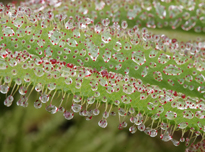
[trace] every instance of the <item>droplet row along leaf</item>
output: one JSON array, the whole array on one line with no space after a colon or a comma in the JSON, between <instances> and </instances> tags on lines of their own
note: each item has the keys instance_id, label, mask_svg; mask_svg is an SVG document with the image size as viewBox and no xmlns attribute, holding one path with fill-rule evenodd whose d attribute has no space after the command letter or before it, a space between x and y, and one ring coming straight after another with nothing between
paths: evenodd
<instances>
[{"instance_id":1,"label":"droplet row along leaf","mask_svg":"<svg viewBox=\"0 0 205 152\"><path fill-rule=\"evenodd\" d=\"M88 18L78 27L76 23L79 19L70 20L71 23L53 25L52 21L44 21L47 27L39 25L41 20L35 26L32 22L24 23L19 31L11 21L2 26L1 54L0 67L2 71L1 76L3 80L1 83L1 93L5 94L9 89L11 81L20 78L24 85L20 87L19 93L22 95L17 105L26 106L28 105L24 86L30 83L34 86L39 86L35 90L39 92L42 84L43 89L39 98L35 103L35 107L40 107L41 103L45 103L52 99L51 94L55 95L55 90L62 90L68 94L73 94L74 99L79 94L78 100L82 98L81 104L89 104L106 102L106 103L118 105L126 110L134 106L134 110L143 112L147 115L166 120L170 123L180 124L182 122L188 122L188 128L192 127L204 133L204 112L204 95L204 86L203 42L193 43L181 43L163 36L158 39L156 35L152 36L144 27L140 32L137 26L133 27L134 35L138 38L133 40L133 35L127 36L117 34L131 30L124 28L124 23L121 30L119 24L115 23L115 26L107 27L101 26L100 30L87 23ZM46 110L54 114L58 110L64 112L65 119L72 119L73 113L66 109L59 108L49 104ZM101 127L105 128L107 124L106 118L98 122ZM171 139L168 132L164 131L166 135L161 138L166 141ZM13 99L10 95L5 104L9 107ZM126 127L126 122L120 122L119 129ZM73 111L80 109L80 105L73 105ZM92 117L85 111L80 114L87 116ZM46 18L53 18L50 12ZM106 18L105 22L106 24L110 21ZM146 134L154 135L147 131ZM136 129L131 129L132 133ZM108 115L104 114L104 118ZM140 126L139 128L146 126Z\"/></svg>"},{"instance_id":2,"label":"droplet row along leaf","mask_svg":"<svg viewBox=\"0 0 205 152\"><path fill-rule=\"evenodd\" d=\"M55 17L57 20L62 22L69 18L69 16L77 14L82 17L82 16L86 16L91 19L96 21L95 23L99 22L103 18L108 17L112 22L116 22L125 20L129 20L128 21L128 26L132 26L136 24L143 26L141 27L157 28L168 27L171 29L177 29L179 28L186 31L191 30L197 32L204 32L205 30L203 25L205 21L204 16L205 11L204 10L204 3L200 1L196 1L192 0L188 3L181 1L176 1L178 0L163 2L155 1L151 1L145 2L142 0L137 2L129 1L121 1L117 3L114 1L98 1L87 3L87 1L82 1L79 3L75 1L70 2L66 3L66 5L62 7L62 2L59 2L59 6L52 5L56 8L60 6L59 12L61 13L55 16L51 13L46 13L46 19L52 19ZM36 3L31 6L29 2L26 2L21 5L29 6L37 12L41 11L47 7L46 4L40 4ZM40 18L42 17L42 14L38 14L35 18L33 15L29 16L30 21L34 23ZM68 27L73 27L72 22L68 22ZM43 20L42 26L47 26ZM86 20L88 24L91 20ZM16 26L22 25L18 24L17 20ZM126 27L127 25L123 23L123 26ZM65 11L69 12L69 14L66 14ZM105 25L110 23L104 22ZM27 11L28 16L30 11Z\"/></svg>"}]
</instances>

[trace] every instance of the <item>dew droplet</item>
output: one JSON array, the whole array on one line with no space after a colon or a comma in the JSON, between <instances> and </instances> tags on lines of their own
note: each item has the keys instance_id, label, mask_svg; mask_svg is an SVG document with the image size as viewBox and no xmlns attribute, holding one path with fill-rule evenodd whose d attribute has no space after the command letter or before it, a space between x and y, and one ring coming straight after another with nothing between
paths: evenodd
<instances>
[{"instance_id":1,"label":"dew droplet","mask_svg":"<svg viewBox=\"0 0 205 152\"><path fill-rule=\"evenodd\" d=\"M46 109L45 107L46 111L47 111L51 113L51 114L55 114L58 110L58 109L55 105L51 105L51 104L47 106L46 105Z\"/></svg>"},{"instance_id":2,"label":"dew droplet","mask_svg":"<svg viewBox=\"0 0 205 152\"><path fill-rule=\"evenodd\" d=\"M24 21L23 17L21 18L15 18L12 23L13 23L13 25L19 28L23 25Z\"/></svg>"},{"instance_id":3,"label":"dew droplet","mask_svg":"<svg viewBox=\"0 0 205 152\"><path fill-rule=\"evenodd\" d=\"M183 117L188 119L192 119L194 116L194 115L191 111L187 110L186 109L183 113Z\"/></svg>"},{"instance_id":4,"label":"dew droplet","mask_svg":"<svg viewBox=\"0 0 205 152\"><path fill-rule=\"evenodd\" d=\"M161 72L157 71L154 71L153 74L154 79L159 82L161 82L163 80Z\"/></svg>"},{"instance_id":5,"label":"dew droplet","mask_svg":"<svg viewBox=\"0 0 205 152\"><path fill-rule=\"evenodd\" d=\"M169 85L174 86L174 81L170 79L168 79L168 84L171 84Z\"/></svg>"},{"instance_id":6,"label":"dew droplet","mask_svg":"<svg viewBox=\"0 0 205 152\"><path fill-rule=\"evenodd\" d=\"M13 28L5 26L5 27L2 28L2 32L4 36L8 37L13 36L15 35L15 31L14 33Z\"/></svg>"},{"instance_id":7,"label":"dew droplet","mask_svg":"<svg viewBox=\"0 0 205 152\"><path fill-rule=\"evenodd\" d=\"M157 107L156 110L158 114L160 114L164 111L164 107L160 105L160 106Z\"/></svg>"},{"instance_id":8,"label":"dew droplet","mask_svg":"<svg viewBox=\"0 0 205 152\"><path fill-rule=\"evenodd\" d=\"M121 100L124 104L128 104L132 102L132 101L131 97L127 96L128 95L123 95L122 97L121 95Z\"/></svg>"},{"instance_id":9,"label":"dew droplet","mask_svg":"<svg viewBox=\"0 0 205 152\"><path fill-rule=\"evenodd\" d=\"M53 30L48 32L48 36L50 41L53 45L57 45L63 36L60 32L56 30Z\"/></svg>"},{"instance_id":10,"label":"dew droplet","mask_svg":"<svg viewBox=\"0 0 205 152\"><path fill-rule=\"evenodd\" d=\"M101 36L101 40L105 43L109 43L111 40L111 35L109 31L104 31Z\"/></svg>"},{"instance_id":11,"label":"dew droplet","mask_svg":"<svg viewBox=\"0 0 205 152\"><path fill-rule=\"evenodd\" d=\"M158 52L157 50L151 50L149 54L149 58L153 58L157 56Z\"/></svg>"},{"instance_id":12,"label":"dew droplet","mask_svg":"<svg viewBox=\"0 0 205 152\"><path fill-rule=\"evenodd\" d=\"M149 67L147 66L145 67L144 68L142 72L141 71L141 76L144 77L146 77L148 73Z\"/></svg>"},{"instance_id":13,"label":"dew droplet","mask_svg":"<svg viewBox=\"0 0 205 152\"><path fill-rule=\"evenodd\" d=\"M182 68L179 68L175 65L169 64L171 65L166 66L163 70L163 72L167 75L179 75L184 71L180 69Z\"/></svg>"},{"instance_id":14,"label":"dew droplet","mask_svg":"<svg viewBox=\"0 0 205 152\"><path fill-rule=\"evenodd\" d=\"M99 126L103 128L106 128L108 124L106 119L101 119L98 123Z\"/></svg>"},{"instance_id":15,"label":"dew droplet","mask_svg":"<svg viewBox=\"0 0 205 152\"><path fill-rule=\"evenodd\" d=\"M163 53L159 55L158 60L159 63L163 64L167 63L170 59L170 56Z\"/></svg>"},{"instance_id":16,"label":"dew droplet","mask_svg":"<svg viewBox=\"0 0 205 152\"><path fill-rule=\"evenodd\" d=\"M78 45L77 41L73 38L71 37L72 38L68 38L66 41L68 45L68 46L73 47L79 46Z\"/></svg>"},{"instance_id":17,"label":"dew droplet","mask_svg":"<svg viewBox=\"0 0 205 152\"><path fill-rule=\"evenodd\" d=\"M144 56L144 52L143 52L139 50L140 51L135 52L137 51L133 52L132 51L132 55L131 59L136 63L139 65L143 65L146 61L145 54Z\"/></svg>"},{"instance_id":18,"label":"dew droplet","mask_svg":"<svg viewBox=\"0 0 205 152\"><path fill-rule=\"evenodd\" d=\"M185 129L188 125L188 123L186 122L182 122L178 124L178 128L183 129Z\"/></svg>"}]
</instances>

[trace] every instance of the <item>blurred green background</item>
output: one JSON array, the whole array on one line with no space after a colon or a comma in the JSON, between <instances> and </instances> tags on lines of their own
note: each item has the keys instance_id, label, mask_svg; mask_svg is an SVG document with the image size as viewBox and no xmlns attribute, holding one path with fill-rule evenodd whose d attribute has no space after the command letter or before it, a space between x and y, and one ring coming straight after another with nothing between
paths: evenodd
<instances>
[{"instance_id":1,"label":"blurred green background","mask_svg":"<svg viewBox=\"0 0 205 152\"><path fill-rule=\"evenodd\" d=\"M6 96L1 94L0 97L0 152L63 152L136 152L181 152L185 151L185 147L183 143L176 147L171 142L163 142L158 136L154 138L149 137L145 133L137 131L135 134L131 134L128 130L130 123L127 128L122 130L118 130L119 121L117 116L108 118L108 127L104 129L100 128L97 123L101 119L103 111L101 109L101 114L89 121L87 121L76 113L73 119L69 121L64 119L63 114L59 112L53 115L49 113L45 110L45 105L40 109L35 109L33 106L33 102L38 98L34 92L29 98L29 104L28 108L18 107L14 101L12 106L8 108L3 105ZM15 99L19 99L20 98L19 94L15 94ZM2 2L5 4L12 1L4 0ZM181 133L180 131L176 137L180 138Z\"/></svg>"}]
</instances>

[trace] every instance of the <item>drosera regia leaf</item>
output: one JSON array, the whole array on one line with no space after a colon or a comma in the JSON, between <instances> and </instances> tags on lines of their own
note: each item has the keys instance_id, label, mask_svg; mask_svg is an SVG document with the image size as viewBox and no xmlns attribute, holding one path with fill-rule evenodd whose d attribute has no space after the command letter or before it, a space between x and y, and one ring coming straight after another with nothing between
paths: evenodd
<instances>
[{"instance_id":1,"label":"drosera regia leaf","mask_svg":"<svg viewBox=\"0 0 205 152\"><path fill-rule=\"evenodd\" d=\"M129 129L130 133L135 133L137 129L144 132L151 137L155 137L160 127L162 130L160 138L164 141L172 141L175 146L179 145L179 140L173 139L173 134L176 129L181 129L183 133L182 139L185 137L184 133L192 128L192 133L200 134L204 140L205 124L204 119L205 117L204 110L205 94L204 77L205 73L204 54L204 41L199 39L196 41L183 42L164 35L157 35L151 32L146 28L138 28L142 26L162 28L168 26L171 22L171 28L176 28L181 26L182 30L188 31L194 29L195 32L203 32L204 28L202 23L196 21L196 15L198 18L202 15L197 13L196 9L202 9L201 3L195 6L195 2L191 1L192 4L181 1L165 3L161 2L137 2L133 9L130 9L132 4L127 3L130 8L126 8L114 2L110 5L102 1L91 2L91 5L86 5L85 1L78 3L73 1L65 6L61 3L50 1L45 4L36 2L32 5L28 2L21 3L22 7L30 6L30 8L24 10L23 15L17 10L17 15L12 13L14 8L10 6L1 6L7 10L3 15L6 19L1 18L1 22L0 69L0 92L8 95L3 104L8 107L12 105L13 101L13 97L17 89L21 96L17 103L18 106L27 107L29 95L33 91L39 92L38 97L34 102L34 108L41 108L43 104L47 104L46 110L52 114L58 112L62 112L65 119L70 120L77 113L89 120L94 116L99 114L99 106L105 105L105 110L102 115L104 116L99 120L98 125L103 128L107 127L109 116L114 115L111 111L117 109L117 114L121 117L129 117L132 125ZM185 145L189 146L193 143L189 139L194 138L193 134L186 137ZM118 129L122 129L127 127L127 122L123 120L119 124ZM53 102L56 96L61 96L62 98L59 103ZM183 18L179 25L176 25L177 15ZM72 100L72 105L70 108L66 107L66 101ZM132 20L139 18L141 19L134 25ZM147 124L149 116L153 122L149 125ZM167 7L173 4L182 6L180 7ZM61 17L64 11L68 11L65 16ZM27 92L29 86L33 88ZM110 9L112 13L106 12ZM40 10L44 13L40 15ZM156 21L160 19L158 23Z\"/></svg>"}]
</instances>

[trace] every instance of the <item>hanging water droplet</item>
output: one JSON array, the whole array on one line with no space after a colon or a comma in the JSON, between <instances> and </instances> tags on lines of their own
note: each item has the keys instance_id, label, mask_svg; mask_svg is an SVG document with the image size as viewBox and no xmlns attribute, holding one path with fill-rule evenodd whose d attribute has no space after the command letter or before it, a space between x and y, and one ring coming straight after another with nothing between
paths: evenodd
<instances>
[{"instance_id":1,"label":"hanging water droplet","mask_svg":"<svg viewBox=\"0 0 205 152\"><path fill-rule=\"evenodd\" d=\"M99 126L103 128L106 128L108 124L106 119L101 119L98 123Z\"/></svg>"},{"instance_id":2,"label":"hanging water droplet","mask_svg":"<svg viewBox=\"0 0 205 152\"><path fill-rule=\"evenodd\" d=\"M137 126L134 125L130 127L129 130L133 135L137 130Z\"/></svg>"},{"instance_id":3,"label":"hanging water droplet","mask_svg":"<svg viewBox=\"0 0 205 152\"><path fill-rule=\"evenodd\" d=\"M95 101L95 97L93 96L87 98L87 103L89 104L93 104Z\"/></svg>"},{"instance_id":4,"label":"hanging water droplet","mask_svg":"<svg viewBox=\"0 0 205 152\"><path fill-rule=\"evenodd\" d=\"M98 116L100 112L99 109L94 109L93 112L93 114L97 116L97 114Z\"/></svg>"},{"instance_id":5,"label":"hanging water droplet","mask_svg":"<svg viewBox=\"0 0 205 152\"><path fill-rule=\"evenodd\" d=\"M164 133L160 135L160 137L163 141L167 142L171 140L172 138L172 136L168 133L170 132L166 131Z\"/></svg>"},{"instance_id":6,"label":"hanging water droplet","mask_svg":"<svg viewBox=\"0 0 205 152\"><path fill-rule=\"evenodd\" d=\"M138 130L140 131L144 131L145 130L145 126L142 122L139 126L138 124Z\"/></svg>"},{"instance_id":7,"label":"hanging water droplet","mask_svg":"<svg viewBox=\"0 0 205 152\"><path fill-rule=\"evenodd\" d=\"M21 95L25 95L27 92L27 88L23 86L22 85L19 89L19 92Z\"/></svg>"},{"instance_id":8,"label":"hanging water droplet","mask_svg":"<svg viewBox=\"0 0 205 152\"><path fill-rule=\"evenodd\" d=\"M188 125L188 123L186 122L182 122L178 124L178 128L183 129L185 129Z\"/></svg>"},{"instance_id":9,"label":"hanging water droplet","mask_svg":"<svg viewBox=\"0 0 205 152\"><path fill-rule=\"evenodd\" d=\"M158 131L154 129L151 129L150 132L150 137L156 137L158 133Z\"/></svg>"},{"instance_id":10,"label":"hanging water droplet","mask_svg":"<svg viewBox=\"0 0 205 152\"><path fill-rule=\"evenodd\" d=\"M8 107L10 107L11 106L14 99L12 95L9 95L4 101L4 105Z\"/></svg>"},{"instance_id":11,"label":"hanging water droplet","mask_svg":"<svg viewBox=\"0 0 205 152\"><path fill-rule=\"evenodd\" d=\"M49 95L43 94L39 97L39 100L43 103L45 103L49 101Z\"/></svg>"},{"instance_id":12,"label":"hanging water droplet","mask_svg":"<svg viewBox=\"0 0 205 152\"><path fill-rule=\"evenodd\" d=\"M46 111L47 111L51 113L51 114L55 114L58 110L58 109L55 105L51 105L51 104L47 106L46 105L46 109L45 107Z\"/></svg>"},{"instance_id":13,"label":"hanging water droplet","mask_svg":"<svg viewBox=\"0 0 205 152\"><path fill-rule=\"evenodd\" d=\"M3 95L4 94L8 93L9 89L9 86L5 84L6 85L0 85L0 91Z\"/></svg>"},{"instance_id":14,"label":"hanging water droplet","mask_svg":"<svg viewBox=\"0 0 205 152\"><path fill-rule=\"evenodd\" d=\"M65 111L63 115L65 118L65 119L70 120L74 117L74 113L73 112Z\"/></svg>"},{"instance_id":15,"label":"hanging water droplet","mask_svg":"<svg viewBox=\"0 0 205 152\"><path fill-rule=\"evenodd\" d=\"M19 100L16 102L17 106L27 107L28 105L28 101L27 103L28 98L25 96L21 96Z\"/></svg>"},{"instance_id":16,"label":"hanging water droplet","mask_svg":"<svg viewBox=\"0 0 205 152\"><path fill-rule=\"evenodd\" d=\"M34 107L37 109L41 108L42 106L42 104L40 100L36 100L34 103Z\"/></svg>"},{"instance_id":17,"label":"hanging water droplet","mask_svg":"<svg viewBox=\"0 0 205 152\"><path fill-rule=\"evenodd\" d=\"M76 113L80 112L81 109L82 111L82 106L79 104L73 103L71 107L71 109L74 110L72 111Z\"/></svg>"},{"instance_id":18,"label":"hanging water droplet","mask_svg":"<svg viewBox=\"0 0 205 152\"><path fill-rule=\"evenodd\" d=\"M76 94L76 95L73 96L73 100L76 104L77 103L81 102L82 99L81 96Z\"/></svg>"},{"instance_id":19,"label":"hanging water droplet","mask_svg":"<svg viewBox=\"0 0 205 152\"><path fill-rule=\"evenodd\" d=\"M47 86L50 91L54 90L56 87L56 83L52 82L53 83L49 83Z\"/></svg>"}]
</instances>

